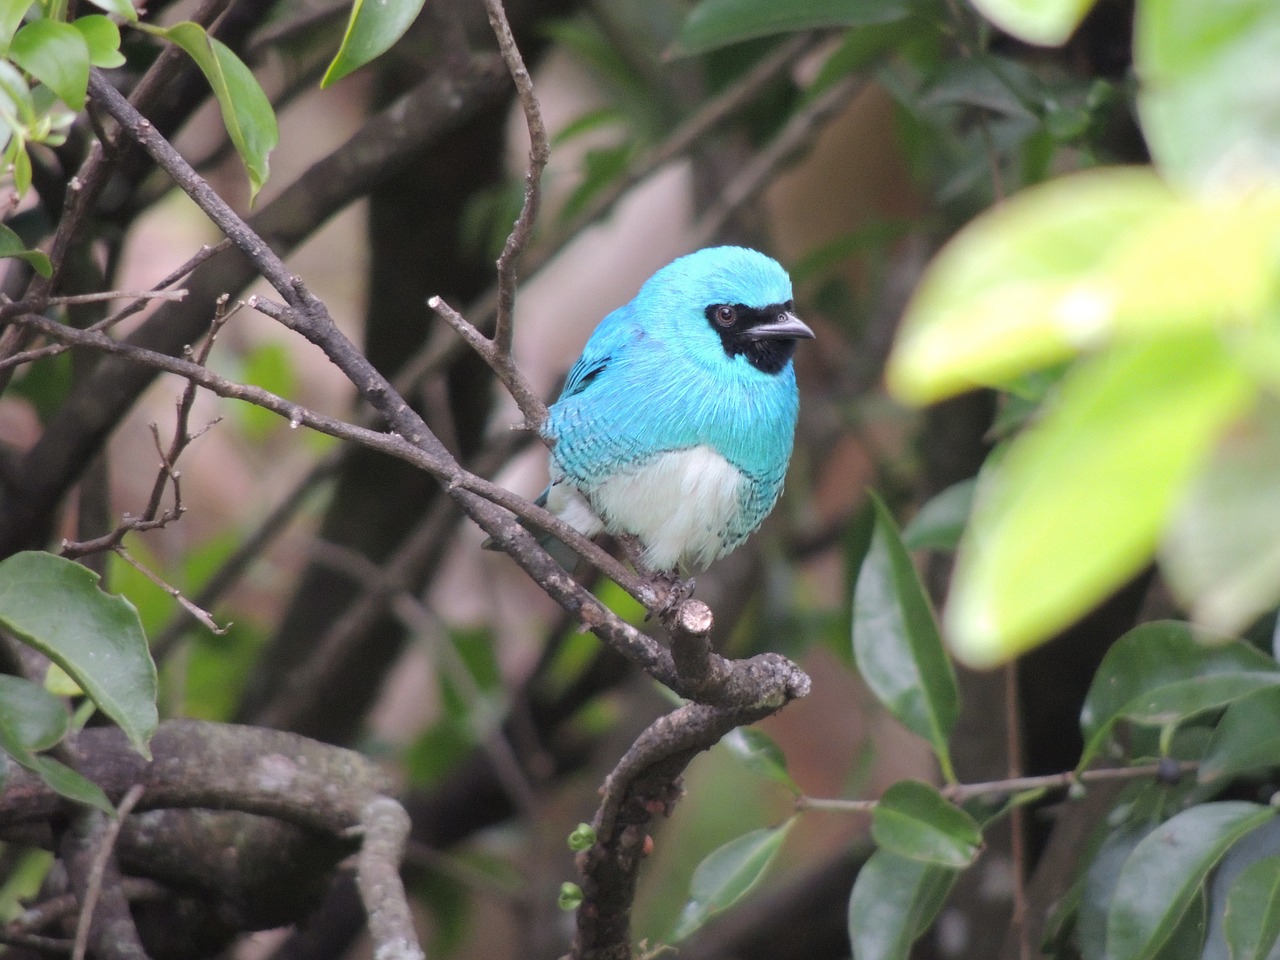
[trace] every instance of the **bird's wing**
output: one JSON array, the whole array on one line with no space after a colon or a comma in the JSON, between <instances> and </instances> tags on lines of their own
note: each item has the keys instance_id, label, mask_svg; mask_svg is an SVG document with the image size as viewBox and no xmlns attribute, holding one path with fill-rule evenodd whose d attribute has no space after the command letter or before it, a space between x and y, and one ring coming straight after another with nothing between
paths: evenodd
<instances>
[{"instance_id":1,"label":"bird's wing","mask_svg":"<svg viewBox=\"0 0 1280 960\"><path fill-rule=\"evenodd\" d=\"M595 331L569 376L559 400L552 407L546 435L554 441L553 460L561 471L581 483L594 484L615 472L621 465L639 463L661 451L688 445L682 423L669 423L670 404L659 401L664 371L669 373L669 355L662 343L649 337L628 306L612 312Z\"/></svg>"},{"instance_id":2,"label":"bird's wing","mask_svg":"<svg viewBox=\"0 0 1280 960\"><path fill-rule=\"evenodd\" d=\"M639 326L635 323L629 304L612 312L603 319L585 345L582 354L570 370L559 399L564 400L582 392L607 366L616 352L623 349L640 335Z\"/></svg>"}]
</instances>

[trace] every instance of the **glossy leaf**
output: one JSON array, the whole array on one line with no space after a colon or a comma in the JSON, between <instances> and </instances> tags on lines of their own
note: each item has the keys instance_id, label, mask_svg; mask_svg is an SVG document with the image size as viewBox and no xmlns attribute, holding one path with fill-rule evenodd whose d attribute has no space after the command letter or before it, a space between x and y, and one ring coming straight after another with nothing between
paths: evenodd
<instances>
[{"instance_id":1,"label":"glossy leaf","mask_svg":"<svg viewBox=\"0 0 1280 960\"><path fill-rule=\"evenodd\" d=\"M1139 842L1156 826L1153 822L1120 822L1114 829L1107 831L1084 872L1074 939L1083 960L1103 960L1106 956L1106 940L1107 918L1123 866Z\"/></svg>"},{"instance_id":2,"label":"glossy leaf","mask_svg":"<svg viewBox=\"0 0 1280 960\"><path fill-rule=\"evenodd\" d=\"M46 278L52 276L52 265L48 256L41 251L26 248L21 239L15 232L6 226L0 223L0 258L13 258L20 259L28 263L42 276Z\"/></svg>"},{"instance_id":3,"label":"glossy leaf","mask_svg":"<svg viewBox=\"0 0 1280 960\"><path fill-rule=\"evenodd\" d=\"M1044 46L1058 46L1069 38L1093 4L1095 0L972 0L973 4L985 17L1002 30L1026 42Z\"/></svg>"},{"instance_id":4,"label":"glossy leaf","mask_svg":"<svg viewBox=\"0 0 1280 960\"><path fill-rule=\"evenodd\" d=\"M120 52L121 35L115 23L105 16L95 14L76 18L71 25L80 32L88 47L92 66L108 69L120 66L125 63L125 58Z\"/></svg>"},{"instance_id":5,"label":"glossy leaf","mask_svg":"<svg viewBox=\"0 0 1280 960\"><path fill-rule=\"evenodd\" d=\"M1107 949L1109 956L1137 960L1149 960L1159 953L1200 891L1205 877L1233 843L1276 814L1271 807L1236 801L1202 804L1181 812L1154 829L1136 846L1122 869L1107 921Z\"/></svg>"},{"instance_id":6,"label":"glossy leaf","mask_svg":"<svg viewBox=\"0 0 1280 960\"><path fill-rule=\"evenodd\" d=\"M149 757L146 744L157 726L156 695L156 673L135 608L124 598L103 593L98 587L98 576L83 566L48 553L31 551L12 555L0 563L0 624L63 668L108 717L119 725L139 752Z\"/></svg>"},{"instance_id":7,"label":"glossy leaf","mask_svg":"<svg viewBox=\"0 0 1280 960\"><path fill-rule=\"evenodd\" d=\"M1134 65L1140 79L1138 103L1142 129L1156 163L1165 174L1191 185L1220 184L1239 180L1280 176L1280 94L1269 71L1257 67L1280 59L1280 6L1269 0L1233 0L1229 3L1205 3L1200 0L1151 0L1138 6L1134 39Z\"/></svg>"},{"instance_id":8,"label":"glossy leaf","mask_svg":"<svg viewBox=\"0 0 1280 960\"><path fill-rule=\"evenodd\" d=\"M1160 549L1161 567L1172 590L1197 623L1225 634L1238 633L1280 601L1280 491L1275 480L1280 474L1280 408L1268 401L1227 435L1177 511Z\"/></svg>"},{"instance_id":9,"label":"glossy leaf","mask_svg":"<svg viewBox=\"0 0 1280 960\"><path fill-rule=\"evenodd\" d=\"M1242 773L1280 766L1280 687L1269 687L1237 700L1229 706L1215 727L1208 749L1199 766L1198 780L1205 783Z\"/></svg>"},{"instance_id":10,"label":"glossy leaf","mask_svg":"<svg viewBox=\"0 0 1280 960\"><path fill-rule=\"evenodd\" d=\"M339 49L321 81L321 87L327 87L386 52L409 28L423 7L425 0L354 0L348 24Z\"/></svg>"},{"instance_id":11,"label":"glossy leaf","mask_svg":"<svg viewBox=\"0 0 1280 960\"><path fill-rule=\"evenodd\" d=\"M1095 674L1081 710L1081 729L1085 743L1078 769L1086 767L1105 743L1119 719L1130 718L1153 724L1170 724L1200 712L1222 706L1246 692L1270 684L1280 684L1280 665L1245 642L1212 637L1182 622L1160 621L1141 625L1125 634L1111 646Z\"/></svg>"},{"instance_id":12,"label":"glossy leaf","mask_svg":"<svg viewBox=\"0 0 1280 960\"><path fill-rule=\"evenodd\" d=\"M975 477L954 484L942 491L925 503L905 527L902 534L903 543L909 549L954 550L958 544L969 519L977 481Z\"/></svg>"},{"instance_id":13,"label":"glossy leaf","mask_svg":"<svg viewBox=\"0 0 1280 960\"><path fill-rule=\"evenodd\" d=\"M1232 960L1267 960L1280 935L1280 855L1273 855L1256 861L1248 866L1238 875L1229 892L1224 917L1224 931Z\"/></svg>"},{"instance_id":14,"label":"glossy leaf","mask_svg":"<svg viewBox=\"0 0 1280 960\"><path fill-rule=\"evenodd\" d=\"M1220 434L1250 400L1253 387L1216 334L1206 331L1116 345L1098 357L1079 364L1069 373L1041 419L1011 443L1006 457L985 476L960 553L946 615L948 635L957 656L975 666L993 665L1025 651L1083 615L1148 563L1176 502Z\"/></svg>"},{"instance_id":15,"label":"glossy leaf","mask_svg":"<svg viewBox=\"0 0 1280 960\"><path fill-rule=\"evenodd\" d=\"M251 188L251 199L256 196L269 175L268 155L278 143L278 130L274 112L268 99L251 72L229 47L207 34L197 23L186 21L163 30L161 34L184 49L197 64L212 88L220 108L225 126L247 170Z\"/></svg>"},{"instance_id":16,"label":"glossy leaf","mask_svg":"<svg viewBox=\"0 0 1280 960\"><path fill-rule=\"evenodd\" d=\"M886 506L873 496L876 517L871 543L855 585L852 624L853 648L858 670L873 693L900 722L930 743L949 782L954 779L948 744L959 710L958 691L953 668L943 649L934 614L914 566Z\"/></svg>"},{"instance_id":17,"label":"glossy leaf","mask_svg":"<svg viewBox=\"0 0 1280 960\"><path fill-rule=\"evenodd\" d=\"M138 16L131 0L88 0L95 6L109 13L115 14L130 22L137 22Z\"/></svg>"},{"instance_id":18,"label":"glossy leaf","mask_svg":"<svg viewBox=\"0 0 1280 960\"><path fill-rule=\"evenodd\" d=\"M46 85L73 110L79 111L84 107L90 68L90 50L85 38L79 30L69 24L49 19L29 21L14 34L7 55L18 66Z\"/></svg>"},{"instance_id":19,"label":"glossy leaf","mask_svg":"<svg viewBox=\"0 0 1280 960\"><path fill-rule=\"evenodd\" d=\"M912 945L931 925L960 873L955 870L902 857L885 849L877 849L859 871L849 900L848 921L849 936L854 960L907 960Z\"/></svg>"},{"instance_id":20,"label":"glossy leaf","mask_svg":"<svg viewBox=\"0 0 1280 960\"><path fill-rule=\"evenodd\" d=\"M906 17L910 11L908 0L789 0L785 4L772 0L701 0L689 14L677 38L674 51L679 54L699 53L758 37L826 27L853 27L892 22Z\"/></svg>"},{"instance_id":21,"label":"glossy leaf","mask_svg":"<svg viewBox=\"0 0 1280 960\"><path fill-rule=\"evenodd\" d=\"M878 846L910 859L958 869L969 866L977 857L983 846L983 838L978 824L968 813L949 802L934 788L920 781L904 780L891 785L879 799L873 811L871 833Z\"/></svg>"},{"instance_id":22,"label":"glossy leaf","mask_svg":"<svg viewBox=\"0 0 1280 960\"><path fill-rule=\"evenodd\" d=\"M685 939L707 922L712 915L729 907L755 886L779 849L794 820L789 820L781 826L757 830L737 838L712 852L696 868L691 883L690 899L685 906L672 937L673 942Z\"/></svg>"},{"instance_id":23,"label":"glossy leaf","mask_svg":"<svg viewBox=\"0 0 1280 960\"><path fill-rule=\"evenodd\" d=\"M787 769L786 758L778 744L764 732L754 727L737 727L720 741L753 772L781 784L796 794L801 792Z\"/></svg>"}]
</instances>

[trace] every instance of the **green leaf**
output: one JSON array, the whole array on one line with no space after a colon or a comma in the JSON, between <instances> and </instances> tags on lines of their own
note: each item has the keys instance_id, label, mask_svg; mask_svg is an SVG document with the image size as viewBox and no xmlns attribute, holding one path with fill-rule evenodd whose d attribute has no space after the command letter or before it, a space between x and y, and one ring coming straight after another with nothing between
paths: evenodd
<instances>
[{"instance_id":1,"label":"green leaf","mask_svg":"<svg viewBox=\"0 0 1280 960\"><path fill-rule=\"evenodd\" d=\"M1182 622L1160 621L1139 625L1114 643L1097 669L1081 710L1081 728L1085 745L1077 770L1083 770L1106 742L1118 721L1127 718L1150 724L1172 724L1202 711L1216 708L1264 685L1280 683L1280 665L1245 642L1212 637Z\"/></svg>"},{"instance_id":2,"label":"green leaf","mask_svg":"<svg viewBox=\"0 0 1280 960\"><path fill-rule=\"evenodd\" d=\"M109 13L115 14L132 23L136 23L138 19L137 11L130 0L88 0L95 6Z\"/></svg>"},{"instance_id":3,"label":"green leaf","mask_svg":"<svg viewBox=\"0 0 1280 960\"><path fill-rule=\"evenodd\" d=\"M15 32L21 24L26 11L32 6L33 0L0 0L0 56L7 56L9 45Z\"/></svg>"},{"instance_id":4,"label":"green leaf","mask_svg":"<svg viewBox=\"0 0 1280 960\"><path fill-rule=\"evenodd\" d=\"M876 516L871 545L861 567L854 592L852 627L853 649L858 669L871 690L899 721L930 743L948 781L955 781L947 743L959 712L958 693L954 670L943 649L934 615L914 566L888 510L873 494Z\"/></svg>"},{"instance_id":5,"label":"green leaf","mask_svg":"<svg viewBox=\"0 0 1280 960\"><path fill-rule=\"evenodd\" d=\"M1153 830L1136 847L1122 869L1107 921L1107 955L1132 960L1149 960L1157 955L1199 893L1205 876L1237 840L1276 814L1273 808L1234 800L1200 805L1181 812Z\"/></svg>"},{"instance_id":6,"label":"green leaf","mask_svg":"<svg viewBox=\"0 0 1280 960\"><path fill-rule=\"evenodd\" d=\"M979 825L968 813L949 802L934 788L920 781L904 780L891 785L880 798L873 811L871 833L878 846L910 859L953 868L963 868L973 863L983 847L983 839Z\"/></svg>"},{"instance_id":7,"label":"green leaf","mask_svg":"<svg viewBox=\"0 0 1280 960\"><path fill-rule=\"evenodd\" d=\"M0 748L26 766L31 766L32 754L49 748L61 741L69 729L70 717L64 704L41 686L25 679L9 675L0 675Z\"/></svg>"},{"instance_id":8,"label":"green leaf","mask_svg":"<svg viewBox=\"0 0 1280 960\"><path fill-rule=\"evenodd\" d=\"M1253 387L1216 334L1205 330L1116 345L1098 357L1079 363L1064 379L1041 420L1012 442L1006 457L984 477L960 551L946 618L953 651L972 666L991 665L1026 651L1084 614L1148 563L1173 508L1218 436L1249 402Z\"/></svg>"},{"instance_id":9,"label":"green leaf","mask_svg":"<svg viewBox=\"0 0 1280 960\"><path fill-rule=\"evenodd\" d=\"M1280 60L1280 7L1269 0L1233 0L1229 3L1204 3L1199 0L1150 0L1138 6L1134 39L1134 65L1141 82L1138 97L1139 114L1145 139L1160 170L1175 180L1194 185L1230 183L1241 179L1276 178L1280 173L1280 93L1268 72L1257 65Z\"/></svg>"},{"instance_id":10,"label":"green leaf","mask_svg":"<svg viewBox=\"0 0 1280 960\"><path fill-rule=\"evenodd\" d=\"M123 65L126 61L120 50L121 38L119 29L114 22L102 15L89 15L77 18L71 25L80 32L87 44L90 54L90 60L93 66L108 69Z\"/></svg>"},{"instance_id":11,"label":"green leaf","mask_svg":"<svg viewBox=\"0 0 1280 960\"><path fill-rule=\"evenodd\" d=\"M1223 439L1209 464L1192 485L1174 518L1160 549L1161 567L1172 590L1197 623L1224 634L1238 633L1280 601L1280 495L1275 482L1280 473L1280 410L1274 402L1265 398L1256 410Z\"/></svg>"},{"instance_id":12,"label":"green leaf","mask_svg":"<svg viewBox=\"0 0 1280 960\"><path fill-rule=\"evenodd\" d=\"M1075 927L1074 941L1082 958L1097 960L1106 956L1105 950L1107 918L1123 866L1137 845L1157 824L1140 818L1137 822L1122 820L1104 833L1097 849L1084 870L1078 916Z\"/></svg>"},{"instance_id":13,"label":"green leaf","mask_svg":"<svg viewBox=\"0 0 1280 960\"><path fill-rule=\"evenodd\" d=\"M50 757L37 755L38 751L45 750L59 742L69 730L70 718L63 703L39 685L11 675L0 675L0 748L17 762L37 774L51 788L62 796L112 812L113 808L102 790L78 773Z\"/></svg>"},{"instance_id":14,"label":"green leaf","mask_svg":"<svg viewBox=\"0 0 1280 960\"><path fill-rule=\"evenodd\" d=\"M973 4L985 17L1002 30L1026 42L1043 46L1058 46L1067 40L1093 5L1094 0L972 0Z\"/></svg>"},{"instance_id":15,"label":"green leaf","mask_svg":"<svg viewBox=\"0 0 1280 960\"><path fill-rule=\"evenodd\" d=\"M0 223L0 258L6 258L11 257L23 260L28 263L42 276L47 278L52 275L52 265L48 256L41 251L26 248L21 239L13 230Z\"/></svg>"},{"instance_id":16,"label":"green leaf","mask_svg":"<svg viewBox=\"0 0 1280 960\"><path fill-rule=\"evenodd\" d=\"M785 4L773 0L701 0L689 14L677 38L672 52L684 55L699 53L758 37L810 29L845 26L853 27L892 22L906 17L910 11L908 0L789 0Z\"/></svg>"},{"instance_id":17,"label":"green leaf","mask_svg":"<svg viewBox=\"0 0 1280 960\"><path fill-rule=\"evenodd\" d=\"M977 483L976 477L958 482L945 489L925 503L903 530L902 539L907 549L951 550L955 549L968 522Z\"/></svg>"},{"instance_id":18,"label":"green leaf","mask_svg":"<svg viewBox=\"0 0 1280 960\"><path fill-rule=\"evenodd\" d=\"M185 21L158 32L179 46L191 56L207 79L217 99L226 128L247 170L251 188L251 201L257 194L269 175L268 156L278 142L278 129L272 106L250 70L226 45L208 35L198 23Z\"/></svg>"},{"instance_id":19,"label":"green leaf","mask_svg":"<svg viewBox=\"0 0 1280 960\"><path fill-rule=\"evenodd\" d=\"M33 757L32 770L52 789L60 795L77 802L97 808L108 814L114 814L114 808L106 794L97 785L66 765L51 757L43 755Z\"/></svg>"},{"instance_id":20,"label":"green leaf","mask_svg":"<svg viewBox=\"0 0 1280 960\"><path fill-rule=\"evenodd\" d=\"M0 59L0 116L13 131L26 131L37 123L37 115L31 92L23 75L15 66L4 59Z\"/></svg>"},{"instance_id":21,"label":"green leaf","mask_svg":"<svg viewBox=\"0 0 1280 960\"><path fill-rule=\"evenodd\" d=\"M1214 729L1211 741L1198 769L1198 782L1205 783L1242 773L1280 766L1280 688L1270 687L1253 693L1230 704Z\"/></svg>"},{"instance_id":22,"label":"green leaf","mask_svg":"<svg viewBox=\"0 0 1280 960\"><path fill-rule=\"evenodd\" d=\"M13 179L16 194L20 197L24 196L31 185L32 171L30 158L27 152L25 140L19 136L15 136L9 142L3 155L4 166L9 168Z\"/></svg>"},{"instance_id":23,"label":"green leaf","mask_svg":"<svg viewBox=\"0 0 1280 960\"><path fill-rule=\"evenodd\" d=\"M321 81L321 88L327 87L384 53L404 35L423 7L425 0L354 0L346 31L339 49Z\"/></svg>"},{"instance_id":24,"label":"green leaf","mask_svg":"<svg viewBox=\"0 0 1280 960\"><path fill-rule=\"evenodd\" d=\"M908 960L911 945L929 928L959 875L959 871L902 857L886 849L877 849L859 871L849 900L848 927L854 960Z\"/></svg>"},{"instance_id":25,"label":"green leaf","mask_svg":"<svg viewBox=\"0 0 1280 960\"><path fill-rule=\"evenodd\" d=\"M729 907L752 889L760 879L780 847L795 819L790 819L779 827L756 830L735 839L713 851L697 867L692 878L690 895L671 938L675 942L685 939L707 922L712 915Z\"/></svg>"},{"instance_id":26,"label":"green leaf","mask_svg":"<svg viewBox=\"0 0 1280 960\"><path fill-rule=\"evenodd\" d=\"M775 741L762 731L753 727L737 727L729 733L720 741L753 772L781 784L797 795L801 792L788 771L785 756Z\"/></svg>"},{"instance_id":27,"label":"green leaf","mask_svg":"<svg viewBox=\"0 0 1280 960\"><path fill-rule=\"evenodd\" d=\"M46 19L29 21L17 31L10 44L8 56L15 64L52 89L64 103L76 111L83 109L87 90L90 65L90 49L83 34L70 24Z\"/></svg>"},{"instance_id":28,"label":"green leaf","mask_svg":"<svg viewBox=\"0 0 1280 960\"><path fill-rule=\"evenodd\" d=\"M121 597L108 595L97 588L98 576L81 565L44 552L31 551L15 554L0 562L0 624L53 661L69 674L106 715L120 726L139 753L149 757L147 742L158 724L155 702L157 689L156 673L135 608Z\"/></svg>"},{"instance_id":29,"label":"green leaf","mask_svg":"<svg viewBox=\"0 0 1280 960\"><path fill-rule=\"evenodd\" d=\"M1232 960L1267 960L1280 935L1280 855L1273 855L1253 862L1238 875L1229 892L1224 917L1224 931Z\"/></svg>"}]
</instances>

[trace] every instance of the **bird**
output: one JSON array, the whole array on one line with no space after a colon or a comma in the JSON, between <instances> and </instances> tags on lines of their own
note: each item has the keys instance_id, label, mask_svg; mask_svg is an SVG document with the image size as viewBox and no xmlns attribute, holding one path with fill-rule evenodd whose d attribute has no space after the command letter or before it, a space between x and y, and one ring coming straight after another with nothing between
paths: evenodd
<instances>
[{"instance_id":1,"label":"bird","mask_svg":"<svg viewBox=\"0 0 1280 960\"><path fill-rule=\"evenodd\" d=\"M541 432L549 448L550 484L536 501L589 538L605 531L622 541L638 571L678 579L680 571L698 572L737 548L759 527L780 497L793 446L799 403L793 359L798 340L813 338L814 332L796 316L790 277L776 260L751 248L718 245L681 256L652 274L631 301L608 314L597 326L571 370Z\"/></svg>"}]
</instances>

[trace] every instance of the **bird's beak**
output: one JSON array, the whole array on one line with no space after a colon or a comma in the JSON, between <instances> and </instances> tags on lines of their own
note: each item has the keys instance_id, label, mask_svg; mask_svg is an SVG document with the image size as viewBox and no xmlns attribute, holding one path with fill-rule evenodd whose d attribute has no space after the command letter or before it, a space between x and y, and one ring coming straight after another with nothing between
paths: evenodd
<instances>
[{"instance_id":1,"label":"bird's beak","mask_svg":"<svg viewBox=\"0 0 1280 960\"><path fill-rule=\"evenodd\" d=\"M784 339L813 339L815 335L811 328L793 314L789 312L781 312L773 322L758 324L749 327L742 332L743 336L751 340Z\"/></svg>"}]
</instances>

